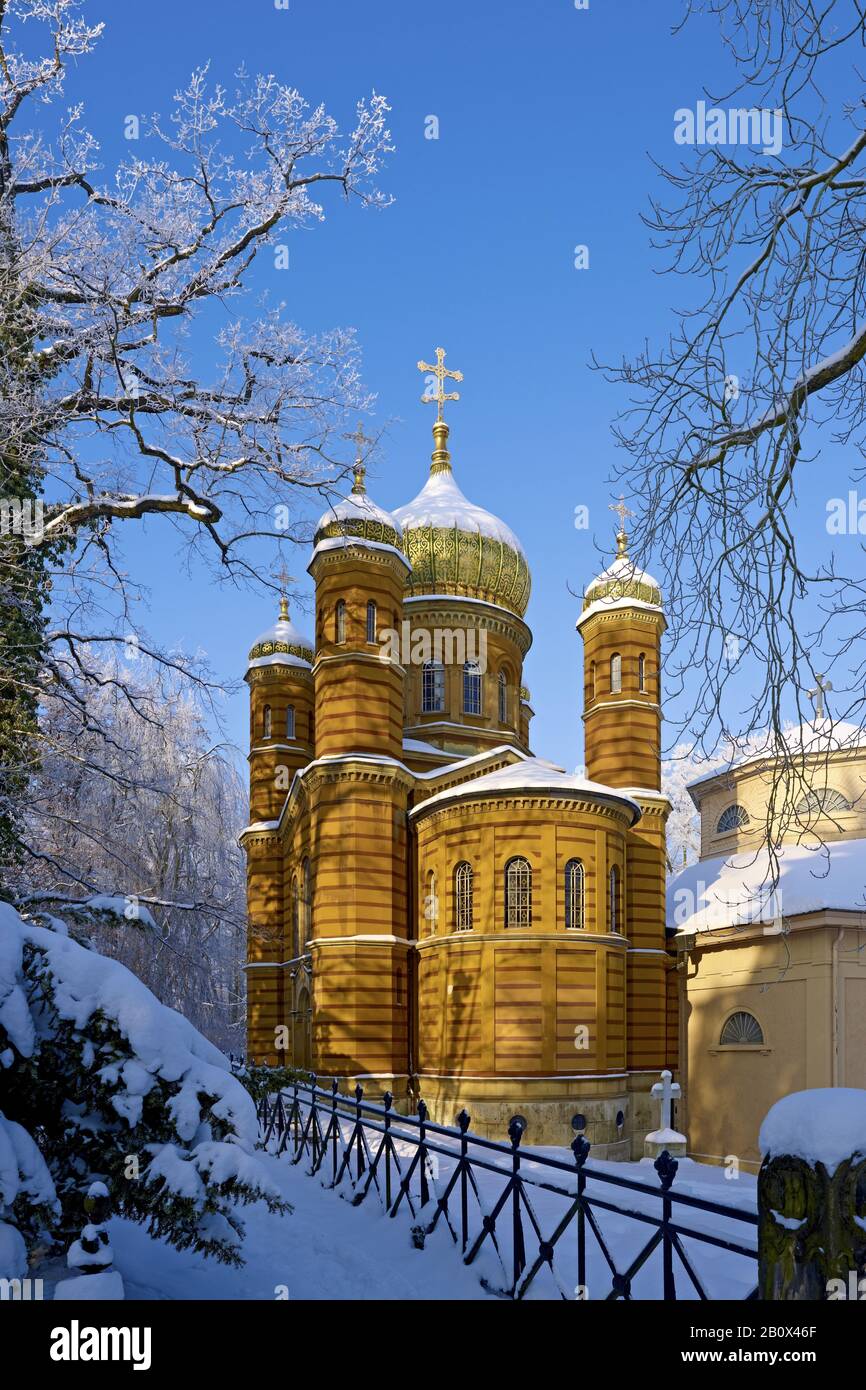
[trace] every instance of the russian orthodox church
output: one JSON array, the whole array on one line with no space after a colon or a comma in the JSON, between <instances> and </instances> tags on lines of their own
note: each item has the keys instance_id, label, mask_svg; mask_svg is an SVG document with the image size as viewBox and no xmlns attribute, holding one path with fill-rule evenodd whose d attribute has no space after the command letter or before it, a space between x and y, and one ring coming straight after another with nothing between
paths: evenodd
<instances>
[{"instance_id":1,"label":"russian orthodox church","mask_svg":"<svg viewBox=\"0 0 866 1390\"><path fill-rule=\"evenodd\" d=\"M446 369L439 349L433 454L428 480L415 499L389 514L368 495L360 457L351 494L324 513L316 529L309 569L315 588L315 638L300 633L282 599L278 621L255 642L249 654L251 823L241 838L248 857L248 1056L293 1065L351 1086L359 1079L370 1097L391 1091L398 1109L424 1099L434 1120L450 1124L465 1106L474 1132L499 1139L516 1111L528 1121L527 1142L563 1144L583 1129L599 1157L640 1157L645 1133L655 1127L648 1090L662 1068L676 1066L677 988L665 930L665 823L670 807L660 788L660 643L665 623L659 586L631 562L621 524L614 562L588 585L576 626L583 645L586 777L570 774L530 752L531 704L522 669L533 638L524 618L530 592L530 570L519 540L503 521L465 498L453 474L444 410Z\"/></svg>"}]
</instances>

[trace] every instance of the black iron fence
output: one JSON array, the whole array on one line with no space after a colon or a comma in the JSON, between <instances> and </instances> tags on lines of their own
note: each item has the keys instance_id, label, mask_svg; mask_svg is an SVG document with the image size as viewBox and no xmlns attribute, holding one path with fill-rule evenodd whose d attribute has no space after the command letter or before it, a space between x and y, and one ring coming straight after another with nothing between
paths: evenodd
<instances>
[{"instance_id":1,"label":"black iron fence","mask_svg":"<svg viewBox=\"0 0 866 1390\"><path fill-rule=\"evenodd\" d=\"M653 1163L658 1182L637 1179L586 1163L591 1145L579 1133L571 1144L572 1162L546 1151L520 1150L526 1122L516 1114L508 1124L509 1145L473 1135L465 1109L453 1129L430 1122L423 1100L414 1116L397 1115L389 1093L380 1105L364 1102L362 1088L356 1085L353 1098L340 1093L336 1079L326 1091L312 1079L265 1096L258 1108L264 1146L297 1164L356 1205L375 1199L390 1219L407 1212L416 1244L423 1247L437 1231L446 1233L487 1289L507 1298L544 1297L607 1299L757 1298L757 1214L747 1206L716 1202L674 1185L679 1165L666 1151Z\"/></svg>"}]
</instances>

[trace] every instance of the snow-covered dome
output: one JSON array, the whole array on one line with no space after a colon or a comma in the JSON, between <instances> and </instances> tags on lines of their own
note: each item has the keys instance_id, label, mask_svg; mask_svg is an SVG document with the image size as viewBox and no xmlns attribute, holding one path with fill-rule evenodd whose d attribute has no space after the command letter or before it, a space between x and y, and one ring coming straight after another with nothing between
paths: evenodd
<instances>
[{"instance_id":1,"label":"snow-covered dome","mask_svg":"<svg viewBox=\"0 0 866 1390\"><path fill-rule=\"evenodd\" d=\"M367 493L365 483L365 469L359 463L355 469L354 485L350 494L328 509L320 518L314 536L314 553L322 545L332 541L349 538L393 547L402 552L403 548L402 529L396 517L377 504Z\"/></svg>"},{"instance_id":2,"label":"snow-covered dome","mask_svg":"<svg viewBox=\"0 0 866 1390\"><path fill-rule=\"evenodd\" d=\"M421 492L409 503L394 510L394 517L403 528L404 548L413 570L409 590L412 595L441 594L468 596L495 604L523 616L528 602L531 582L528 564L521 544L509 526L490 512L467 500L453 476L447 449L448 425L438 420L433 430L436 443L430 475Z\"/></svg>"},{"instance_id":3,"label":"snow-covered dome","mask_svg":"<svg viewBox=\"0 0 866 1390\"><path fill-rule=\"evenodd\" d=\"M640 805L623 791L587 779L577 774L568 774L554 764L542 758L521 756L519 760L504 767L457 784L433 795L413 809L411 816L423 816L428 810L450 801L492 797L540 794L572 800L581 798L615 805L629 813L632 825L641 817Z\"/></svg>"},{"instance_id":4,"label":"snow-covered dome","mask_svg":"<svg viewBox=\"0 0 866 1390\"><path fill-rule=\"evenodd\" d=\"M310 668L314 659L314 643L299 631L289 617L287 600L283 597L280 601L280 612L277 621L256 639L249 653L250 665L260 666L270 664L295 665Z\"/></svg>"},{"instance_id":5,"label":"snow-covered dome","mask_svg":"<svg viewBox=\"0 0 866 1390\"><path fill-rule=\"evenodd\" d=\"M584 590L583 614L591 607L598 604L607 606L627 600L658 607L662 606L662 594L660 585L654 577L637 567L627 554L627 535L622 529L617 535L617 554L611 565L594 578Z\"/></svg>"}]
</instances>

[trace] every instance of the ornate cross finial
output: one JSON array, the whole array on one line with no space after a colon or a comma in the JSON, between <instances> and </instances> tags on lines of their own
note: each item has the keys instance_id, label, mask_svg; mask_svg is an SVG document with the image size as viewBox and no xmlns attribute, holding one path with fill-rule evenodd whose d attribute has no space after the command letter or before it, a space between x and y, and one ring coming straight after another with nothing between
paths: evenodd
<instances>
[{"instance_id":1,"label":"ornate cross finial","mask_svg":"<svg viewBox=\"0 0 866 1390\"><path fill-rule=\"evenodd\" d=\"M619 529L617 535L617 556L626 556L627 538L625 527L626 518L635 514L625 505L623 493L621 494L617 504L609 504L609 508L619 516Z\"/></svg>"},{"instance_id":2,"label":"ornate cross finial","mask_svg":"<svg viewBox=\"0 0 866 1390\"><path fill-rule=\"evenodd\" d=\"M366 436L363 431L363 422L359 421L355 432L343 434L343 438L355 444L356 450L356 465L361 465L363 456L362 453L362 446L367 445L371 447L376 441Z\"/></svg>"},{"instance_id":3,"label":"ornate cross finial","mask_svg":"<svg viewBox=\"0 0 866 1390\"><path fill-rule=\"evenodd\" d=\"M445 350L440 347L436 349L436 365L428 364L422 360L417 363L418 370L433 375L437 381L437 390L435 394L426 393L421 397L422 403L436 403L438 407L437 416L437 423L444 420L443 408L445 401L456 401L460 399L459 392L445 393L444 386L446 378L459 382L463 380L463 372L449 370L444 366Z\"/></svg>"},{"instance_id":4,"label":"ornate cross finial","mask_svg":"<svg viewBox=\"0 0 866 1390\"><path fill-rule=\"evenodd\" d=\"M825 715L824 698L825 694L833 690L832 682L824 680L822 673L815 673L816 688L807 691L807 697L815 702L815 721L823 719Z\"/></svg>"},{"instance_id":5,"label":"ornate cross finial","mask_svg":"<svg viewBox=\"0 0 866 1390\"><path fill-rule=\"evenodd\" d=\"M289 584L295 581L295 577L288 572L284 560L279 571L274 572L273 576L278 582L280 586L280 618L287 621L289 616L288 609L288 601L287 592Z\"/></svg>"}]
</instances>

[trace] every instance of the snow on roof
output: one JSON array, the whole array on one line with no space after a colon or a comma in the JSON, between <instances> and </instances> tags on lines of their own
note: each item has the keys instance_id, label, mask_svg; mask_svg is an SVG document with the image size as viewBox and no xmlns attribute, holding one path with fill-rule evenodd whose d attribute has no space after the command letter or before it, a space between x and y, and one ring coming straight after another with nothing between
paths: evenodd
<instances>
[{"instance_id":1,"label":"snow on roof","mask_svg":"<svg viewBox=\"0 0 866 1390\"><path fill-rule=\"evenodd\" d=\"M857 748L866 748L866 730L846 721L836 721L826 718L790 726L783 731L781 748L777 749L770 741L769 730L754 750L747 751L740 757L726 762L688 784L690 790L733 770L779 757L815 756L842 751L852 751Z\"/></svg>"},{"instance_id":2,"label":"snow on roof","mask_svg":"<svg viewBox=\"0 0 866 1390\"><path fill-rule=\"evenodd\" d=\"M316 535L336 522L347 521L361 521L378 523L395 531L399 537L402 533L400 523L396 518L396 513L392 514L380 506L366 493L353 490L348 496L340 500L326 510L320 518L316 528Z\"/></svg>"},{"instance_id":3,"label":"snow on roof","mask_svg":"<svg viewBox=\"0 0 866 1390\"><path fill-rule=\"evenodd\" d=\"M430 476L419 494L411 502L394 510L394 515L405 531L426 526L445 529L454 527L465 532L476 532L496 539L523 555L523 549L517 537L505 523L491 513L469 501L463 494L450 470L444 470Z\"/></svg>"},{"instance_id":4,"label":"snow on roof","mask_svg":"<svg viewBox=\"0 0 866 1390\"><path fill-rule=\"evenodd\" d=\"M403 745L404 752L420 753L425 754L434 754L438 756L450 756L441 748L425 741L409 738L403 738Z\"/></svg>"},{"instance_id":5,"label":"snow on roof","mask_svg":"<svg viewBox=\"0 0 866 1390\"><path fill-rule=\"evenodd\" d=\"M341 548L361 547L366 550L376 550L388 552L398 557L407 569L411 570L411 564L405 555L396 547L390 544L350 535L326 537L315 543L311 558L311 563L320 552Z\"/></svg>"},{"instance_id":6,"label":"snow on roof","mask_svg":"<svg viewBox=\"0 0 866 1390\"><path fill-rule=\"evenodd\" d=\"M852 1157L858 1159L866 1156L866 1089L836 1087L831 1089L806 1090L786 1095L774 1104L764 1119L759 1136L759 1147L764 1158L791 1154L811 1164L821 1162L832 1176L839 1164Z\"/></svg>"},{"instance_id":7,"label":"snow on roof","mask_svg":"<svg viewBox=\"0 0 866 1390\"><path fill-rule=\"evenodd\" d=\"M436 793L413 809L409 815L421 813L448 800L472 797L496 796L504 793L543 792L568 798L582 796L612 800L633 810L633 823L640 817L640 809L636 802L616 789L590 781L575 774L568 774L544 759L530 757Z\"/></svg>"},{"instance_id":8,"label":"snow on roof","mask_svg":"<svg viewBox=\"0 0 866 1390\"><path fill-rule=\"evenodd\" d=\"M250 647L251 653L262 647L278 645L309 652L312 659L314 651L314 642L302 633L288 617L279 616L273 625L260 635ZM277 663L310 668L310 662L292 652L275 652L264 653L252 659L249 664L255 667Z\"/></svg>"},{"instance_id":9,"label":"snow on roof","mask_svg":"<svg viewBox=\"0 0 866 1390\"><path fill-rule=\"evenodd\" d=\"M866 910L866 839L837 840L811 849L802 845L784 845L778 852L778 879L775 889L767 848L703 860L687 867L669 881L667 891L667 924L682 932L701 932L774 921L824 910Z\"/></svg>"},{"instance_id":10,"label":"snow on roof","mask_svg":"<svg viewBox=\"0 0 866 1390\"><path fill-rule=\"evenodd\" d=\"M643 584L660 590L660 585L654 577L638 568L632 560L626 555L618 555L607 568L592 580L585 589L584 596L588 597L595 588L617 581L630 584Z\"/></svg>"}]
</instances>

